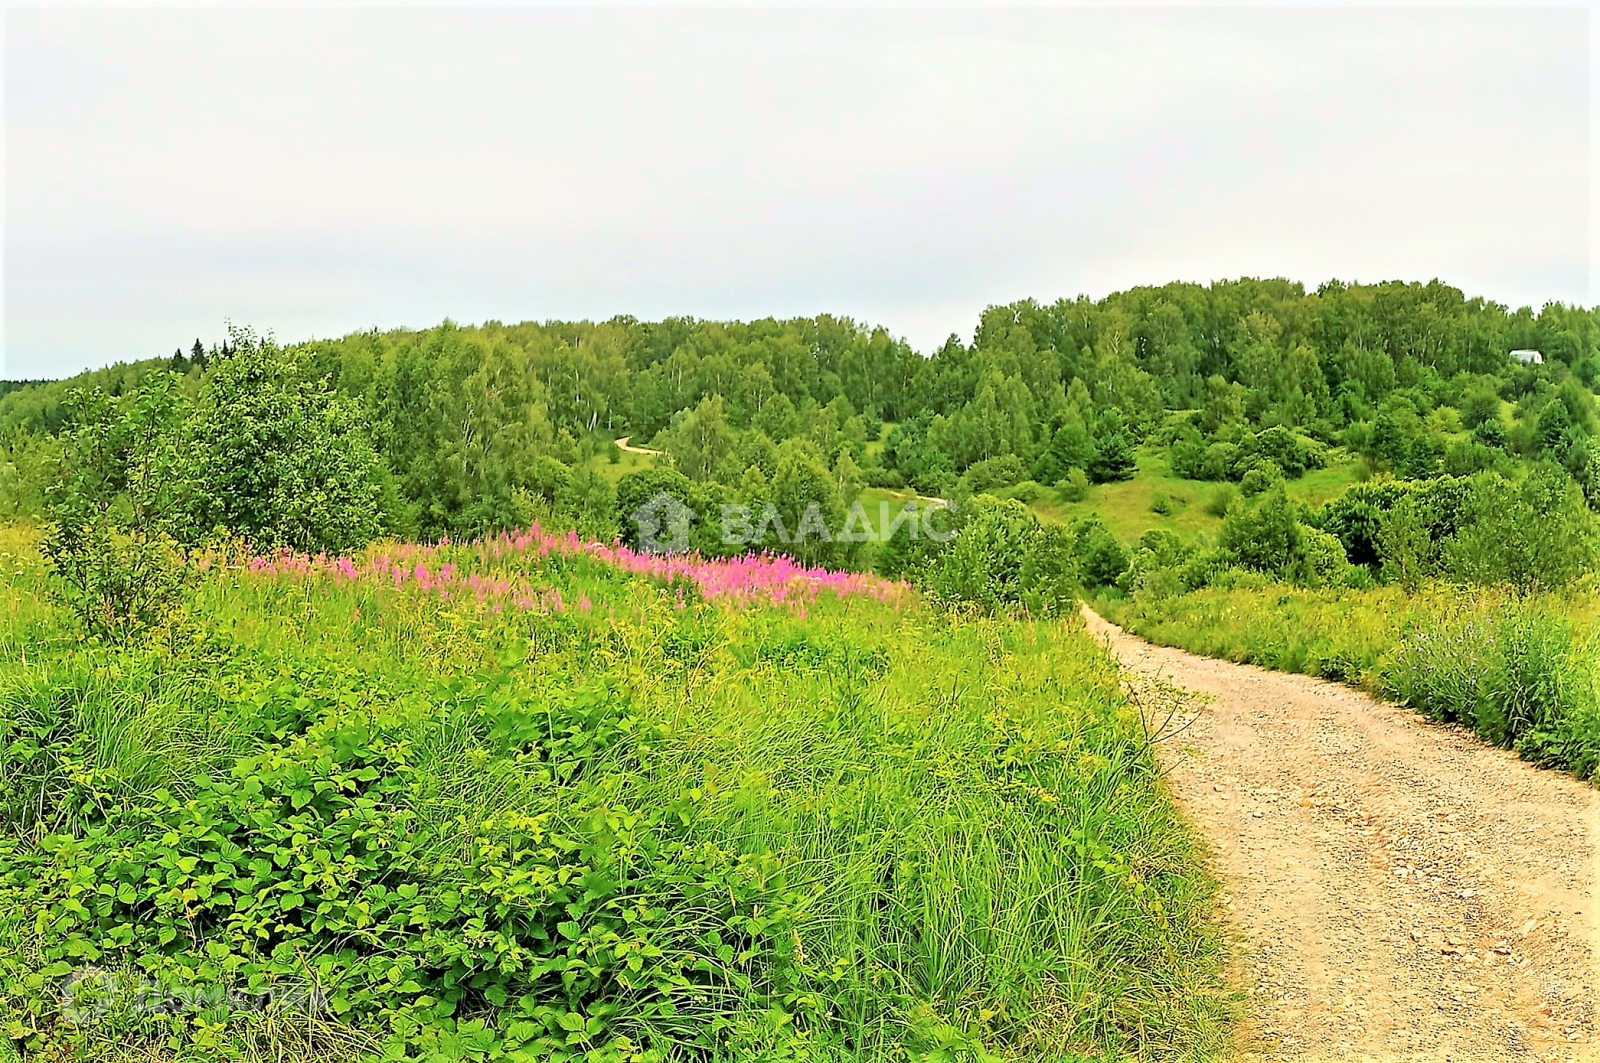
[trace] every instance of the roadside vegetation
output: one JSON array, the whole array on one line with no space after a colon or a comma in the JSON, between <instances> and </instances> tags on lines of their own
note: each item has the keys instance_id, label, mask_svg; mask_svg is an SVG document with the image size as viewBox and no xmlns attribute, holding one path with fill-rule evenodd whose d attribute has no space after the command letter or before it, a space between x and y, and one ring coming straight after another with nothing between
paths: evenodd
<instances>
[{"instance_id":1,"label":"roadside vegetation","mask_svg":"<svg viewBox=\"0 0 1600 1063\"><path fill-rule=\"evenodd\" d=\"M176 608L135 642L84 642L68 613L40 603L46 572L28 543L11 538L0 693L0 979L8 1042L30 1059L73 1050L98 1058L743 1059L1204 1058L1220 1046L1226 1014L1208 884L1163 792L1137 713L1120 695L1113 666L1074 621L1001 619L937 611L872 576L822 579L788 565L723 562L670 571L658 560L534 532L454 547L378 547L348 560L276 555L198 573Z\"/></svg>"}]
</instances>

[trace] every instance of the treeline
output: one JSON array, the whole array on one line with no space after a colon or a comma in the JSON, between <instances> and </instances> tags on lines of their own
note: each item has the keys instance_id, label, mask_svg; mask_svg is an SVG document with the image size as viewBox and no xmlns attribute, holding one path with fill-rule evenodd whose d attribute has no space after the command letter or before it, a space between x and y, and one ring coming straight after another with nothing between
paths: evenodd
<instances>
[{"instance_id":1,"label":"treeline","mask_svg":"<svg viewBox=\"0 0 1600 1063\"><path fill-rule=\"evenodd\" d=\"M1109 581L1143 608L1202 588L1291 584L1311 588L1367 589L1382 581L1415 589L1427 580L1444 580L1461 586L1506 587L1525 592L1562 588L1593 570L1600 553L1600 525L1579 487L1555 465L1542 462L1514 480L1494 470L1415 481L1382 479L1356 484L1320 507L1303 506L1290 500L1280 482L1251 499L1236 497L1225 513L1216 543L1190 542L1162 529L1145 533L1126 557L1126 567Z\"/></svg>"},{"instance_id":2,"label":"treeline","mask_svg":"<svg viewBox=\"0 0 1600 1063\"><path fill-rule=\"evenodd\" d=\"M614 456L618 436L667 451L671 465L707 496L771 499L779 483L835 512L863 486L904 487L941 499L987 493L1033 501L1050 491L1070 500L1096 483L1131 477L1139 445L1165 442L1179 476L1251 482L1255 490L1318 465L1338 445L1402 476L1466 475L1525 457L1550 457L1581 483L1595 461L1594 382L1600 378L1600 321L1595 312L1558 305L1513 311L1442 284L1324 285L1312 293L1288 281L1247 279L1208 285L1177 284L1043 305L1028 300L986 310L969 345L953 337L926 359L883 330L832 317L731 323L696 321L498 324L367 333L291 346L280 353L300 384L332 393L376 456L377 533L428 539L476 535L557 510L595 534L616 533L617 500L595 462ZM21 387L0 397L0 509L14 515L41 513L69 417L66 393L79 386L123 402L154 374L176 376L176 393L196 399L218 367L239 354L231 344L88 373L71 381ZM1524 366L1506 354L1517 347L1541 350L1545 364ZM870 561L860 550L813 559L856 566Z\"/></svg>"}]
</instances>

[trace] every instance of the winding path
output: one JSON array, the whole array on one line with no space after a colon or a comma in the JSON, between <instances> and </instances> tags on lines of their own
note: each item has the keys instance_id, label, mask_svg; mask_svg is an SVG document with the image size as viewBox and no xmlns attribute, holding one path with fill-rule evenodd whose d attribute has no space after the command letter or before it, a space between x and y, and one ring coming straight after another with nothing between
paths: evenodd
<instances>
[{"instance_id":1,"label":"winding path","mask_svg":"<svg viewBox=\"0 0 1600 1063\"><path fill-rule=\"evenodd\" d=\"M1227 917L1243 941L1238 979L1250 998L1237 1058L1252 1061L1367 1061L1431 1063L1600 1060L1596 1021L1596 963L1600 953L1600 794L1570 777L1530 766L1457 728L1441 726L1337 684L1214 660L1148 644L1085 610L1088 627L1110 647L1150 716L1162 719L1175 703L1185 728L1159 744L1178 803L1207 840ZM1201 696L1174 699L1172 685Z\"/></svg>"},{"instance_id":2,"label":"winding path","mask_svg":"<svg viewBox=\"0 0 1600 1063\"><path fill-rule=\"evenodd\" d=\"M663 454L661 450L631 446L629 442L632 436L625 436L617 439L615 443L619 450L625 453L654 456L659 456Z\"/></svg>"}]
</instances>

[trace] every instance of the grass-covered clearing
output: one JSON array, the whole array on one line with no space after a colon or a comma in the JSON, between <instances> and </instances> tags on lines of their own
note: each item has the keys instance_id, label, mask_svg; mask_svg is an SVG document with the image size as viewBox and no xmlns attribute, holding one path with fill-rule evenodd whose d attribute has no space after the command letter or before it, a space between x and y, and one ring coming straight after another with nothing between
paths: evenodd
<instances>
[{"instance_id":1,"label":"grass-covered clearing","mask_svg":"<svg viewBox=\"0 0 1600 1063\"><path fill-rule=\"evenodd\" d=\"M85 645L41 595L43 568L22 538L5 551L0 681L0 991L6 1044L28 1058L167 1059L1206 1059L1220 1049L1229 1005L1219 986L1219 943L1207 924L1211 891L1164 792L1136 713L1119 694L1114 666L1077 623L950 616L889 585L780 573L624 572L609 554L533 538L438 548L375 547L355 560L209 566L174 622L139 649Z\"/></svg>"},{"instance_id":2,"label":"grass-covered clearing","mask_svg":"<svg viewBox=\"0 0 1600 1063\"><path fill-rule=\"evenodd\" d=\"M1131 544L1151 530L1171 531L1188 540L1216 538L1228 500L1238 495L1238 486L1224 482L1202 482L1172 476L1161 448L1146 446L1136 452L1136 473L1130 480L1091 485L1082 501L1065 502L1054 491L1033 502L1033 508L1044 519L1064 523L1096 514L1119 540ZM1285 485L1290 498L1308 506L1316 506L1337 495L1358 478L1360 468L1355 462L1346 462L1310 471ZM1164 497L1166 507L1157 501Z\"/></svg>"}]
</instances>

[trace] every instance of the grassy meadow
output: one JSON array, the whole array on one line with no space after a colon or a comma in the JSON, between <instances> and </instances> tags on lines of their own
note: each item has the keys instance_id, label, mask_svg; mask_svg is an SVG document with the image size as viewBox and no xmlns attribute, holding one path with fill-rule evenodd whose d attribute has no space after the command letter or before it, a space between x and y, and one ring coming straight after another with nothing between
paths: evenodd
<instances>
[{"instance_id":1,"label":"grassy meadow","mask_svg":"<svg viewBox=\"0 0 1600 1063\"><path fill-rule=\"evenodd\" d=\"M1095 514L1119 540L1130 544L1151 530L1170 531L1187 540L1217 537L1228 502L1239 495L1236 485L1182 479L1171 474L1163 447L1147 446L1136 450L1136 472L1129 480L1090 485L1083 499L1074 502L1062 501L1054 491L1034 502L1033 509L1044 519L1062 524ZM1359 479L1360 467L1356 461L1346 461L1311 471L1285 485L1292 500L1311 507L1322 504Z\"/></svg>"},{"instance_id":2,"label":"grassy meadow","mask_svg":"<svg viewBox=\"0 0 1600 1063\"><path fill-rule=\"evenodd\" d=\"M1074 620L1038 621L936 612L901 584L756 560L666 565L574 539L533 533L441 547L375 545L349 559L207 557L167 623L135 646L87 643L43 595L45 572L29 532L9 531L0 555L0 995L6 1052L27 1059L1206 1060L1222 1049L1229 1012L1208 882L1155 770L1137 713L1119 693L1115 667Z\"/></svg>"}]
</instances>

